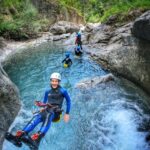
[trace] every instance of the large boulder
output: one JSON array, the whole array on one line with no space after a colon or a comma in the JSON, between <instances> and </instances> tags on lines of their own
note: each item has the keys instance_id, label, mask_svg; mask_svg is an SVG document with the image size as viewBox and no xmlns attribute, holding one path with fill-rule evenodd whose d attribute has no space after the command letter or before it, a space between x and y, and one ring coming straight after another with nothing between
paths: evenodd
<instances>
[{"instance_id":1,"label":"large boulder","mask_svg":"<svg viewBox=\"0 0 150 150\"><path fill-rule=\"evenodd\" d=\"M54 25L51 29L50 27L50 32L54 34L55 35L65 34L66 32L65 27L64 26Z\"/></svg>"},{"instance_id":2,"label":"large boulder","mask_svg":"<svg viewBox=\"0 0 150 150\"><path fill-rule=\"evenodd\" d=\"M138 19L134 22L129 23L123 26L118 28L114 28L110 38L105 45L102 46L103 40L102 41L100 40L98 44L94 44L94 48L90 48L88 51L95 60L100 63L103 68L110 70L130 80L139 85L146 91L150 94L150 60L150 47L149 36L150 35L145 32L149 32L149 28L148 30L147 28L148 24L146 23L150 15L149 11L143 15ZM142 18L144 17L142 16L146 16L145 21L142 19L143 24L141 23L140 23L142 27L141 29L139 28L136 32L138 33L139 39L133 36L130 29L135 28L135 23ZM99 37L106 33L103 33L99 32ZM146 26L145 28L147 29L146 31L143 27ZM147 40L142 40L145 39Z\"/></svg>"},{"instance_id":3,"label":"large boulder","mask_svg":"<svg viewBox=\"0 0 150 150\"><path fill-rule=\"evenodd\" d=\"M76 84L76 88L85 89L87 89L92 88L102 83L106 83L107 82L115 80L114 79L114 77L111 73L106 75L101 76L97 76L91 79L92 78L85 79Z\"/></svg>"},{"instance_id":4,"label":"large boulder","mask_svg":"<svg viewBox=\"0 0 150 150\"><path fill-rule=\"evenodd\" d=\"M3 69L1 65L0 66L0 111L0 134L0 149L2 149L2 144L4 140L4 137L6 132L10 126L11 124L14 120L20 108L20 104L18 90L16 86L12 83Z\"/></svg>"},{"instance_id":5,"label":"large boulder","mask_svg":"<svg viewBox=\"0 0 150 150\"><path fill-rule=\"evenodd\" d=\"M59 41L65 39L67 39L70 35L70 33L66 34L64 34L52 36L51 40L52 38L52 41Z\"/></svg>"},{"instance_id":6,"label":"large boulder","mask_svg":"<svg viewBox=\"0 0 150 150\"><path fill-rule=\"evenodd\" d=\"M88 32L92 32L94 28L94 25L92 23L88 23L87 25L86 23L85 31Z\"/></svg>"},{"instance_id":7,"label":"large boulder","mask_svg":"<svg viewBox=\"0 0 150 150\"><path fill-rule=\"evenodd\" d=\"M132 30L133 35L138 38L148 40L150 41L150 10L148 11L135 20Z\"/></svg>"},{"instance_id":8,"label":"large boulder","mask_svg":"<svg viewBox=\"0 0 150 150\"><path fill-rule=\"evenodd\" d=\"M79 26L76 24L70 22L64 21L60 21L56 23L50 28L50 32L54 34L54 35L58 35L67 33L71 33L76 32L80 30L80 26Z\"/></svg>"},{"instance_id":9,"label":"large boulder","mask_svg":"<svg viewBox=\"0 0 150 150\"><path fill-rule=\"evenodd\" d=\"M90 44L103 43L107 43L111 37L111 33L112 29L111 26L105 25L106 24L101 24L101 25L94 27L94 29L92 31L91 36L89 36L88 40L89 38L89 42Z\"/></svg>"}]
</instances>

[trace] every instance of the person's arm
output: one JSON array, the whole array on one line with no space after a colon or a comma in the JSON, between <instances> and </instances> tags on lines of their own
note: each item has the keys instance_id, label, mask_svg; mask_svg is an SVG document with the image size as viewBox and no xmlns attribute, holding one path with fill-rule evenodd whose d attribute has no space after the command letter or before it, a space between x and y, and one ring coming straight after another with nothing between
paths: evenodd
<instances>
[{"instance_id":1,"label":"person's arm","mask_svg":"<svg viewBox=\"0 0 150 150\"><path fill-rule=\"evenodd\" d=\"M66 59L66 58L61 62L64 63Z\"/></svg>"},{"instance_id":2,"label":"person's arm","mask_svg":"<svg viewBox=\"0 0 150 150\"><path fill-rule=\"evenodd\" d=\"M67 91L67 90L62 88L62 92L64 97L66 101L66 114L69 114L70 113L71 105L71 100L69 95Z\"/></svg>"},{"instance_id":3,"label":"person's arm","mask_svg":"<svg viewBox=\"0 0 150 150\"><path fill-rule=\"evenodd\" d=\"M69 114L70 113L71 105L71 101L70 96L69 96L67 91L65 89L64 94L64 96L66 100L66 114Z\"/></svg>"},{"instance_id":4,"label":"person's arm","mask_svg":"<svg viewBox=\"0 0 150 150\"><path fill-rule=\"evenodd\" d=\"M63 93L63 94L66 100L66 112L64 116L64 121L67 123L69 121L70 117L69 112L70 114L71 102L70 96L69 96L67 91L65 89Z\"/></svg>"}]
</instances>

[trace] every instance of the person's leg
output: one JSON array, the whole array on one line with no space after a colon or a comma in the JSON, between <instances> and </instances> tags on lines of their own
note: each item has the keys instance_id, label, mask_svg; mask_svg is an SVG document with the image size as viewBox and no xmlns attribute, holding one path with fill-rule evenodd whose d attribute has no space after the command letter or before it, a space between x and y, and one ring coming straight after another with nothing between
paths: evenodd
<instances>
[{"instance_id":1,"label":"person's leg","mask_svg":"<svg viewBox=\"0 0 150 150\"><path fill-rule=\"evenodd\" d=\"M28 134L28 133L34 129L37 125L38 124L41 122L42 122L42 117L40 112L39 114L35 115L23 129L24 132Z\"/></svg>"},{"instance_id":2,"label":"person's leg","mask_svg":"<svg viewBox=\"0 0 150 150\"><path fill-rule=\"evenodd\" d=\"M41 133L45 135L46 133L49 129L51 125L52 120L54 119L54 113L52 112L53 113L48 113L39 131Z\"/></svg>"},{"instance_id":3,"label":"person's leg","mask_svg":"<svg viewBox=\"0 0 150 150\"><path fill-rule=\"evenodd\" d=\"M47 113L47 114L39 131L38 132L38 133L33 134L31 137L31 138L35 143L36 141L36 145L39 145L42 138L43 138L50 127L51 125L51 123L54 117L54 113Z\"/></svg>"},{"instance_id":4,"label":"person's leg","mask_svg":"<svg viewBox=\"0 0 150 150\"><path fill-rule=\"evenodd\" d=\"M78 55L77 48L75 51L75 55Z\"/></svg>"}]
</instances>

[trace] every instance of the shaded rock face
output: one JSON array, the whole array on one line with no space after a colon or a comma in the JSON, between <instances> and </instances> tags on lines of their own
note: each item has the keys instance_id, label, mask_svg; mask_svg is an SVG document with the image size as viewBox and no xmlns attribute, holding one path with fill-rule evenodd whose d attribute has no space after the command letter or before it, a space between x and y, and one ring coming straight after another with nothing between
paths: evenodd
<instances>
[{"instance_id":1,"label":"shaded rock face","mask_svg":"<svg viewBox=\"0 0 150 150\"><path fill-rule=\"evenodd\" d=\"M150 11L148 11L135 20L132 30L133 35L138 38L143 39L150 41Z\"/></svg>"},{"instance_id":2,"label":"shaded rock face","mask_svg":"<svg viewBox=\"0 0 150 150\"><path fill-rule=\"evenodd\" d=\"M130 35L125 35L127 36L124 36L118 41L109 45L103 50L101 54L99 54L97 58L96 58L99 63L103 64L104 67L113 71L113 72L117 72L117 73L138 84L142 87L147 91L150 92L150 66L149 68L150 62L149 63L150 57L150 43L148 43L144 41L140 41Z\"/></svg>"},{"instance_id":3,"label":"shaded rock face","mask_svg":"<svg viewBox=\"0 0 150 150\"><path fill-rule=\"evenodd\" d=\"M54 34L54 35L58 35L67 33L71 33L76 32L80 30L80 27L76 24L70 22L64 21L60 21L56 23L50 28L50 32Z\"/></svg>"},{"instance_id":4,"label":"shaded rock face","mask_svg":"<svg viewBox=\"0 0 150 150\"><path fill-rule=\"evenodd\" d=\"M0 66L0 134L0 149L2 149L2 144L4 140L4 136L6 132L10 126L17 114L20 108L20 104L18 90L16 87L10 80L7 76L7 75L4 71L1 65Z\"/></svg>"},{"instance_id":5,"label":"shaded rock face","mask_svg":"<svg viewBox=\"0 0 150 150\"><path fill-rule=\"evenodd\" d=\"M84 34L90 36L87 38L87 42L90 46L91 47L85 50L97 61L97 62L101 64L103 68L110 70L130 80L139 85L150 94L150 42L148 41L150 37L150 28L148 22L150 15L149 11L148 11L140 17L135 20L135 22L132 22L125 25L121 27L117 28L110 26L104 24L99 26L100 27L93 28L92 32L84 32ZM133 33L132 35L131 30L131 28ZM139 37L139 39L137 38L135 37ZM142 40L145 39L147 40Z\"/></svg>"},{"instance_id":6,"label":"shaded rock face","mask_svg":"<svg viewBox=\"0 0 150 150\"><path fill-rule=\"evenodd\" d=\"M76 10L69 8L63 8L57 1L39 0L32 0L32 2L38 9L41 14L45 16L51 20L51 24L52 24L58 21L63 20L72 22L80 24L85 22L84 21L83 17L78 14Z\"/></svg>"}]
</instances>

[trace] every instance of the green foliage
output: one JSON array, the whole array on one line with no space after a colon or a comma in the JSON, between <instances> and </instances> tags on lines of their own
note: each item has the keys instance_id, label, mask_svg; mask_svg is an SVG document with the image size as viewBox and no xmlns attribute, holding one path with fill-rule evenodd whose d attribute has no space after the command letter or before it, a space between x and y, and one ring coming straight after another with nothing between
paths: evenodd
<instances>
[{"instance_id":1,"label":"green foliage","mask_svg":"<svg viewBox=\"0 0 150 150\"><path fill-rule=\"evenodd\" d=\"M3 0L0 2L2 7L6 8L7 7L11 7L12 5L19 6L21 1L22 0Z\"/></svg>"},{"instance_id":2,"label":"green foliage","mask_svg":"<svg viewBox=\"0 0 150 150\"><path fill-rule=\"evenodd\" d=\"M104 8L106 8L104 12L104 14L101 18L100 20L102 21L102 22L107 20L107 18L113 15L120 15L120 19L127 15L131 10L140 9L150 9L150 0L119 0L117 4L116 2L115 4L115 0L114 1L114 3L111 4L106 7Z\"/></svg>"},{"instance_id":3,"label":"green foliage","mask_svg":"<svg viewBox=\"0 0 150 150\"><path fill-rule=\"evenodd\" d=\"M136 9L142 8L143 9L150 9L150 0L59 0L61 4L67 6L74 7L80 12L84 15L85 19L89 22L106 21L108 17L112 16L110 15L114 15L119 14L123 19L123 15L127 15L131 10Z\"/></svg>"},{"instance_id":4,"label":"green foliage","mask_svg":"<svg viewBox=\"0 0 150 150\"><path fill-rule=\"evenodd\" d=\"M103 3L99 0L59 0L61 4L65 6L72 7L76 8L77 11L85 17L86 21L95 22L99 21L101 16L102 16L103 12Z\"/></svg>"},{"instance_id":5,"label":"green foliage","mask_svg":"<svg viewBox=\"0 0 150 150\"><path fill-rule=\"evenodd\" d=\"M37 9L31 4L30 0L3 0L1 3L3 7L4 8L0 10L2 12L8 12L3 14L1 12L0 19L0 35L2 35L7 38L24 39L28 38L29 36L31 37L37 34L41 29L43 25L42 24L43 22L41 21L45 19L41 18L43 19L40 19ZM10 10L12 7L15 13L12 14Z\"/></svg>"}]
</instances>

